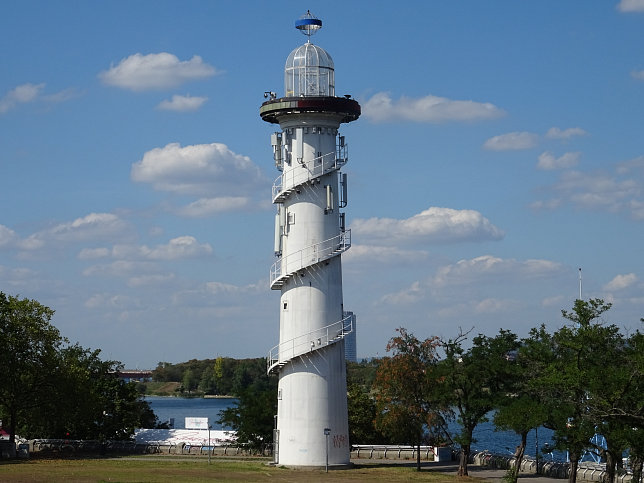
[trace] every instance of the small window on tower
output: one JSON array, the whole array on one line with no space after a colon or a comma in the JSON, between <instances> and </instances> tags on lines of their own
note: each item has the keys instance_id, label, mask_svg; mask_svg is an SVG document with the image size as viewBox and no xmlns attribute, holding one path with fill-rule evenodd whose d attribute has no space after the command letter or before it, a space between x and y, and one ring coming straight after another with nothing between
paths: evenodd
<instances>
[{"instance_id":1,"label":"small window on tower","mask_svg":"<svg viewBox=\"0 0 644 483\"><path fill-rule=\"evenodd\" d=\"M288 303L289 302L285 301L283 303L283 309L286 310L288 309Z\"/></svg>"}]
</instances>

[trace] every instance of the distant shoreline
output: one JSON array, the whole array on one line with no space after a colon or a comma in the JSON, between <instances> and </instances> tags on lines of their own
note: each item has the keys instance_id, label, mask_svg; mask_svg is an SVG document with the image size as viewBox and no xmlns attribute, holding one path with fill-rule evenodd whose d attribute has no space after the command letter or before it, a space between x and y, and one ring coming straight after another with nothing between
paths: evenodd
<instances>
[{"instance_id":1,"label":"distant shoreline","mask_svg":"<svg viewBox=\"0 0 644 483\"><path fill-rule=\"evenodd\" d=\"M211 395L193 396L171 395L148 394L144 394L144 397L150 397L169 398L192 399L197 399L201 398L206 399L236 399L236 396L226 395Z\"/></svg>"}]
</instances>

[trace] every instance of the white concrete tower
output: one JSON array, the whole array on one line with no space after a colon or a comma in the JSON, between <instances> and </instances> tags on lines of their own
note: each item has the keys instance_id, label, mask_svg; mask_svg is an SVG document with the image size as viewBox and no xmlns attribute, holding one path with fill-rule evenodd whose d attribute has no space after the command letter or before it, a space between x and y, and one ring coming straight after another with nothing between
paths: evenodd
<instances>
[{"instance_id":1,"label":"white concrete tower","mask_svg":"<svg viewBox=\"0 0 644 483\"><path fill-rule=\"evenodd\" d=\"M340 124L356 120L360 114L360 105L349 96L335 97L333 60L326 51L310 42L311 36L323 23L308 12L296 22L296 27L309 37L307 43L293 50L287 59L285 69L285 96L278 99L273 91L265 94L270 99L261 105L260 114L263 120L280 126L281 131L271 135L276 166L281 173L273 186L272 195L277 208L275 227L275 253L278 258L270 272L270 289L281 290L279 344L270 351L268 358L268 372L279 372L278 409L275 436L275 462L289 466L319 466L332 465L348 465L350 457L347 415L346 372L344 337L353 331L352 315L345 313L343 305L341 254L350 247L350 231L345 229L344 214L339 210L347 205L347 182L340 170L347 161L347 145L338 132Z\"/></svg>"}]
</instances>

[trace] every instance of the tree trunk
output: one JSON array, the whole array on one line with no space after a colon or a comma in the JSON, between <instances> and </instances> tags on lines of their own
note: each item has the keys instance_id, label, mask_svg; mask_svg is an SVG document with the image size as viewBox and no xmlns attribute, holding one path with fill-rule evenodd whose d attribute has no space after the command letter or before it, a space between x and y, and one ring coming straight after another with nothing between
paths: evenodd
<instances>
[{"instance_id":1,"label":"tree trunk","mask_svg":"<svg viewBox=\"0 0 644 483\"><path fill-rule=\"evenodd\" d=\"M642 477L643 470L644 464L644 458L631 456L630 464L633 473L632 482L635 483L639 483Z\"/></svg>"},{"instance_id":2,"label":"tree trunk","mask_svg":"<svg viewBox=\"0 0 644 483\"><path fill-rule=\"evenodd\" d=\"M570 458L568 483L576 483L578 464L580 456L576 452L570 451L569 456Z\"/></svg>"},{"instance_id":3,"label":"tree trunk","mask_svg":"<svg viewBox=\"0 0 644 483\"><path fill-rule=\"evenodd\" d=\"M420 441L418 441L417 446L417 471L421 472L421 467L420 448Z\"/></svg>"},{"instance_id":4,"label":"tree trunk","mask_svg":"<svg viewBox=\"0 0 644 483\"><path fill-rule=\"evenodd\" d=\"M470 452L470 444L461 446L460 458L459 463L458 476L468 476L468 470L467 466L469 458Z\"/></svg>"},{"instance_id":5,"label":"tree trunk","mask_svg":"<svg viewBox=\"0 0 644 483\"><path fill-rule=\"evenodd\" d=\"M527 444L527 436L528 432L521 432L521 442L517 449L515 453L515 463L511 470L510 476L512 483L517 483L519 473Z\"/></svg>"},{"instance_id":6,"label":"tree trunk","mask_svg":"<svg viewBox=\"0 0 644 483\"><path fill-rule=\"evenodd\" d=\"M614 454L610 451L606 451L606 471L603 479L604 483L614 483L616 474L616 464L617 462Z\"/></svg>"}]
</instances>

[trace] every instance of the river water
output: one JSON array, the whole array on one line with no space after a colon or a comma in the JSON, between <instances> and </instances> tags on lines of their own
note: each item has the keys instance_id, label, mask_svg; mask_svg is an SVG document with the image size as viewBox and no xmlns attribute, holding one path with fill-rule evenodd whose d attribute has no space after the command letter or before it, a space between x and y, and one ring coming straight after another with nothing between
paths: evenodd
<instances>
[{"instance_id":1,"label":"river water","mask_svg":"<svg viewBox=\"0 0 644 483\"><path fill-rule=\"evenodd\" d=\"M145 398L161 423L174 418L174 429L185 429L185 417L207 417L213 429L231 429L215 422L220 418L220 411L233 406L237 400L232 398L188 398L147 396ZM487 450L496 454L513 454L516 447L520 442L520 437L513 432L495 431L494 425L490 422L479 424L474 433L474 437L477 441L471 446L476 450ZM538 445L540 452L546 443L552 445L552 431L540 427L537 432L531 431L528 436L526 455L534 457ZM563 460L566 455L554 453L555 460ZM456 424L452 423L449 430L453 432L458 429ZM547 455L545 457L549 459L553 456Z\"/></svg>"},{"instance_id":2,"label":"river water","mask_svg":"<svg viewBox=\"0 0 644 483\"><path fill-rule=\"evenodd\" d=\"M146 396L144 399L149 403L151 408L161 423L174 419L174 429L185 429L185 417L193 417L208 418L209 422L213 429L232 429L224 426L216 422L220 416L220 411L233 406L237 400L233 398L191 398L169 397Z\"/></svg>"}]
</instances>

